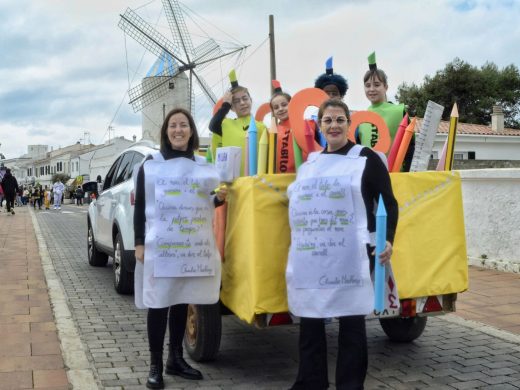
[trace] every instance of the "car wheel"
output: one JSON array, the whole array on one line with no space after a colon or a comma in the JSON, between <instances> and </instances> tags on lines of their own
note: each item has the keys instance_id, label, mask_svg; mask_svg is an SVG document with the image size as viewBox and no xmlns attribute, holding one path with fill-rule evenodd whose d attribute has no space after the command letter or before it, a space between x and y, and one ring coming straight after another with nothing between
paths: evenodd
<instances>
[{"instance_id":1,"label":"car wheel","mask_svg":"<svg viewBox=\"0 0 520 390\"><path fill-rule=\"evenodd\" d=\"M184 346L190 357L194 360L198 362L214 360L218 352L220 345L222 329L222 325L220 309L220 302L210 305L188 305L188 312L186 328L184 339Z\"/></svg>"},{"instance_id":2,"label":"car wheel","mask_svg":"<svg viewBox=\"0 0 520 390\"><path fill-rule=\"evenodd\" d=\"M427 322L427 317L417 317L403 318L383 318L379 319L381 325L383 330L390 340L398 342L410 342L420 337L424 330Z\"/></svg>"},{"instance_id":3,"label":"car wheel","mask_svg":"<svg viewBox=\"0 0 520 390\"><path fill-rule=\"evenodd\" d=\"M108 261L108 255L104 253L97 250L93 232L93 229L89 221L88 226L87 239L88 261L91 266L101 267L106 265Z\"/></svg>"},{"instance_id":4,"label":"car wheel","mask_svg":"<svg viewBox=\"0 0 520 390\"><path fill-rule=\"evenodd\" d=\"M113 279L115 290L120 294L129 294L133 293L134 283L134 274L128 271L128 262L126 258L124 247L121 235L119 232L116 237L114 245L113 268Z\"/></svg>"}]
</instances>

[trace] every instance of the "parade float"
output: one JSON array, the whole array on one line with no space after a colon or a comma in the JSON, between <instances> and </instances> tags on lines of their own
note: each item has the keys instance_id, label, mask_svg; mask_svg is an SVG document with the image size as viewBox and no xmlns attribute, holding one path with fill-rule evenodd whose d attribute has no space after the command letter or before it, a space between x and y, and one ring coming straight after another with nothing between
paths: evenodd
<instances>
[{"instance_id":1,"label":"parade float","mask_svg":"<svg viewBox=\"0 0 520 390\"><path fill-rule=\"evenodd\" d=\"M455 311L457 294L468 289L468 272L460 174L451 170L457 122L456 107L452 113L451 125L441 165L438 171L426 171L435 134L444 108L430 101L420 129L415 128L415 120L404 126L392 144L385 122L376 112L358 111L353 114L348 138L354 141L354 131L360 123L371 123L377 127L379 138L373 150L389 155L389 168L394 193L399 205L399 217L391 266L384 267L384 275L375 277L374 288L382 294L381 301L369 318L378 318L389 339L403 342L412 341L421 335L426 325L427 317ZM190 356L197 361L212 360L219 350L221 331L221 314L233 314L245 322L260 327L294 323L299 320L288 312L285 273L290 242L287 188L295 179L296 174L273 174L276 170L274 154L276 138L276 126L271 126L269 133L256 148L254 124L246 142L246 175L228 183L229 193L227 205L216 210L215 231L223 260L220 302L214 305L190 305L185 341ZM309 136L308 121L303 117L307 107L320 105L328 96L322 91L311 87L294 95L289 105L289 114L294 136L294 157L297 168L301 162L301 156L323 148ZM338 227L334 217L319 214L307 216L306 224L317 225L331 233L330 243L311 248L317 259L327 253L327 245L339 245L334 232ZM401 173L400 169L409 140L415 132L416 145L411 173ZM268 111L264 103L257 112L256 120L262 120Z\"/></svg>"}]
</instances>

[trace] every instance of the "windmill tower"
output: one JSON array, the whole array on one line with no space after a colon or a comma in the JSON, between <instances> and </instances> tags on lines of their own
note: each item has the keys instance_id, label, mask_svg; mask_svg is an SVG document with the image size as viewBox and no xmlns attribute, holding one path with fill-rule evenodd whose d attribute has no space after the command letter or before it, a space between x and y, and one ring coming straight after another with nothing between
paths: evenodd
<instances>
[{"instance_id":1,"label":"windmill tower","mask_svg":"<svg viewBox=\"0 0 520 390\"><path fill-rule=\"evenodd\" d=\"M248 46L235 46L225 52L214 39L210 38L198 46L194 47L178 0L162 0L164 9L173 38L173 42L166 38L131 9L127 9L120 19L119 26L123 31L150 52L157 56L157 61L140 84L130 89L128 93L134 112L143 111L143 138L151 139L158 143L160 127L165 114L173 107L181 106L188 109L195 116L196 99L203 96L211 106L216 102L217 98L200 72L220 58L242 53Z\"/></svg>"}]
</instances>

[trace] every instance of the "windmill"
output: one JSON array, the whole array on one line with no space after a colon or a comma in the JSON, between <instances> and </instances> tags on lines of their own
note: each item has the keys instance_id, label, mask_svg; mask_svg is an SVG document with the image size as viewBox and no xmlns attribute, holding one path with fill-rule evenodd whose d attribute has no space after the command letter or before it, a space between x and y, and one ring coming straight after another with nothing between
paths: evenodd
<instances>
[{"instance_id":1,"label":"windmill","mask_svg":"<svg viewBox=\"0 0 520 390\"><path fill-rule=\"evenodd\" d=\"M226 51L212 38L210 38L195 48L185 22L182 10L177 0L162 0L165 13L173 38L173 42L164 36L136 13L129 8L120 17L119 27L128 35L150 52L157 56L162 65L153 77L130 89L128 93L134 112L138 112L166 94L175 87L174 78L181 76L188 71L188 94L186 107L194 114L195 94L195 84L211 105L215 104L217 99L211 88L199 72L215 61L227 56L241 53L247 46L236 46Z\"/></svg>"}]
</instances>

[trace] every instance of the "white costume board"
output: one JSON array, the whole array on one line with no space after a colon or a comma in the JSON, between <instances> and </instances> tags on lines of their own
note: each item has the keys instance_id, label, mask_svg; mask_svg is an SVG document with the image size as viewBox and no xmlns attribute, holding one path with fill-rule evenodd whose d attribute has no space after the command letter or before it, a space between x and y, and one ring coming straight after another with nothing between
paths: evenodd
<instances>
[{"instance_id":1,"label":"white costume board","mask_svg":"<svg viewBox=\"0 0 520 390\"><path fill-rule=\"evenodd\" d=\"M226 147L220 147L216 149L215 165L220 176L221 181L230 183L240 176L241 162L241 158L242 148L234 146L230 146Z\"/></svg>"},{"instance_id":2,"label":"white costume board","mask_svg":"<svg viewBox=\"0 0 520 390\"><path fill-rule=\"evenodd\" d=\"M371 241L367 226L366 211L361 192L361 179L367 158L358 156L362 147L355 145L346 156L333 154L312 153L306 162L299 167L296 181L289 186L289 219L291 227L291 244L286 272L288 300L290 312L300 317L321 318L354 315L366 315L374 310L374 293L369 271L369 260L365 245Z\"/></svg>"},{"instance_id":3,"label":"white costume board","mask_svg":"<svg viewBox=\"0 0 520 390\"><path fill-rule=\"evenodd\" d=\"M201 304L215 304L219 298L221 275L221 261L212 230L214 206L214 199L209 193L219 185L219 178L215 167L196 155L196 161L185 158L177 158L165 161L160 154L156 152L153 159L144 163L145 180L146 226L144 264L136 260L135 279L135 303L138 308L160 308L182 303Z\"/></svg>"}]
</instances>

